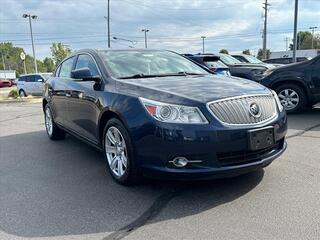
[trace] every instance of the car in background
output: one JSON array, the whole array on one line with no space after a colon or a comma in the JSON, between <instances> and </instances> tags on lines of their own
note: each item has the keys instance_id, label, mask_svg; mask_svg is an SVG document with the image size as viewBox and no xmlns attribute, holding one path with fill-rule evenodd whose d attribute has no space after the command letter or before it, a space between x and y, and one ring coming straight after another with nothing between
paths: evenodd
<instances>
[{"instance_id":1,"label":"car in background","mask_svg":"<svg viewBox=\"0 0 320 240\"><path fill-rule=\"evenodd\" d=\"M11 87L13 85L11 80L5 79L0 79L0 88L9 87Z\"/></svg>"},{"instance_id":2,"label":"car in background","mask_svg":"<svg viewBox=\"0 0 320 240\"><path fill-rule=\"evenodd\" d=\"M276 91L280 100L280 101L288 113L296 113L301 112L305 110L309 107L320 101L320 55L310 60L298 63L289 64L282 67L267 70L265 73L265 77L262 79L260 83Z\"/></svg>"},{"instance_id":3,"label":"car in background","mask_svg":"<svg viewBox=\"0 0 320 240\"><path fill-rule=\"evenodd\" d=\"M104 154L106 163L105 167L115 181L125 185L137 183L142 176L166 179L186 180L207 179L235 176L266 167L286 150L287 117L275 93L260 84L248 80L214 74L206 68L176 53L169 51L147 49L99 50L85 49L73 53L60 63L53 76L45 82L42 107L44 113L47 135L52 140L62 140L67 132L100 149Z\"/></svg>"},{"instance_id":4,"label":"car in background","mask_svg":"<svg viewBox=\"0 0 320 240\"><path fill-rule=\"evenodd\" d=\"M229 70L232 76L243 78L258 82L263 78L264 73L268 68L259 64L243 63L238 60L230 55L226 54L219 53L218 56L220 57L220 61L229 67Z\"/></svg>"},{"instance_id":5,"label":"car in background","mask_svg":"<svg viewBox=\"0 0 320 240\"><path fill-rule=\"evenodd\" d=\"M22 75L18 78L17 85L17 90L20 97L25 97L29 95L40 96L42 95L43 85L44 82L51 76L52 76L52 73L33 73L31 74Z\"/></svg>"},{"instance_id":6,"label":"car in background","mask_svg":"<svg viewBox=\"0 0 320 240\"><path fill-rule=\"evenodd\" d=\"M283 65L285 64L289 64L293 63L293 61L292 57L286 57L282 58L275 58L263 60L264 63L273 64L279 64ZM296 58L297 62L301 62L311 60L311 58L307 57L298 57Z\"/></svg>"},{"instance_id":7,"label":"car in background","mask_svg":"<svg viewBox=\"0 0 320 240\"><path fill-rule=\"evenodd\" d=\"M216 55L210 54L183 54L183 56L184 56L191 60L196 62L197 63L207 67L208 69L217 74L231 76L229 69L230 68L220 61L220 57Z\"/></svg>"},{"instance_id":8,"label":"car in background","mask_svg":"<svg viewBox=\"0 0 320 240\"><path fill-rule=\"evenodd\" d=\"M268 68L272 68L276 67L272 64L270 64L266 63L251 55L243 54L232 54L231 56L237 59L241 62L245 63L258 64L264 66L266 66Z\"/></svg>"}]
</instances>

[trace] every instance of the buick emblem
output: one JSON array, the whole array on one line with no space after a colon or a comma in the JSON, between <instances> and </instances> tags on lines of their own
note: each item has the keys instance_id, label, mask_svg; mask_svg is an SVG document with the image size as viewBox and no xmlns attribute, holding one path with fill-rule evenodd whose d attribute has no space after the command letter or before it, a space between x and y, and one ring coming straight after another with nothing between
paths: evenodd
<instances>
[{"instance_id":1,"label":"buick emblem","mask_svg":"<svg viewBox=\"0 0 320 240\"><path fill-rule=\"evenodd\" d=\"M256 118L257 118L261 116L261 112L260 108L258 104L254 102L253 102L249 104L249 111L250 115Z\"/></svg>"}]
</instances>

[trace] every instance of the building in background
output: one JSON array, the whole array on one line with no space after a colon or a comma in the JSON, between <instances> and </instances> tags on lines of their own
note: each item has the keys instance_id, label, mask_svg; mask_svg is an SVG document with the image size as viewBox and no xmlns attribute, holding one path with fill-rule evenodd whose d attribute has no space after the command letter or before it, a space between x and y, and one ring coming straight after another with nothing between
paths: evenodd
<instances>
[{"instance_id":1,"label":"building in background","mask_svg":"<svg viewBox=\"0 0 320 240\"><path fill-rule=\"evenodd\" d=\"M306 50L297 50L296 55L297 57L301 57L312 58L317 56L320 55L320 49L308 49ZM272 59L277 58L285 58L292 57L293 55L293 51L278 51L276 52L271 52L270 58Z\"/></svg>"},{"instance_id":2,"label":"building in background","mask_svg":"<svg viewBox=\"0 0 320 240\"><path fill-rule=\"evenodd\" d=\"M5 79L12 80L16 79L16 71L14 70L0 70L0 79Z\"/></svg>"}]
</instances>

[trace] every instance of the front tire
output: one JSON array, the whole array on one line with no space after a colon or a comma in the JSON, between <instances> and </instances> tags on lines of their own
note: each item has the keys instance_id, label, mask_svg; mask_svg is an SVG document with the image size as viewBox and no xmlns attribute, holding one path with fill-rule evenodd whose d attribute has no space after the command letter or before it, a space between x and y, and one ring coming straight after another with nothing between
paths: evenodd
<instances>
[{"instance_id":1,"label":"front tire","mask_svg":"<svg viewBox=\"0 0 320 240\"><path fill-rule=\"evenodd\" d=\"M67 134L55 124L53 117L52 112L48 104L47 104L44 109L45 120L45 124L46 130L48 137L52 140L60 140L65 138L65 134Z\"/></svg>"},{"instance_id":2,"label":"front tire","mask_svg":"<svg viewBox=\"0 0 320 240\"><path fill-rule=\"evenodd\" d=\"M19 96L22 97L27 97L27 96L24 90L21 89L19 92Z\"/></svg>"},{"instance_id":3,"label":"front tire","mask_svg":"<svg viewBox=\"0 0 320 240\"><path fill-rule=\"evenodd\" d=\"M308 102L307 101L307 97L303 89L300 87L294 84L286 84L279 86L276 90L276 91L281 102L288 114L289 113L297 113L305 111L307 107Z\"/></svg>"},{"instance_id":4,"label":"front tire","mask_svg":"<svg viewBox=\"0 0 320 240\"><path fill-rule=\"evenodd\" d=\"M104 129L103 136L103 144L104 152L110 174L115 181L123 185L132 185L137 184L140 180L142 178L134 159L134 155L133 146L128 132L121 122L115 118L111 118L107 123Z\"/></svg>"}]
</instances>

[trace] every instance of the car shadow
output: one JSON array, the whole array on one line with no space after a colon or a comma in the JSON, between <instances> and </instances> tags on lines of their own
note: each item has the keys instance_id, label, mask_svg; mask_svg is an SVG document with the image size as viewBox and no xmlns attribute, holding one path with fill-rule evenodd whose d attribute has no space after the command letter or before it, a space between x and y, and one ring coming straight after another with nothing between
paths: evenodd
<instances>
[{"instance_id":1,"label":"car shadow","mask_svg":"<svg viewBox=\"0 0 320 240\"><path fill-rule=\"evenodd\" d=\"M154 216L146 217L147 223L190 216L228 202L233 201L254 189L261 181L264 174L263 170L233 178L217 180L196 182L181 182L159 181L147 179L139 186L131 187L126 187L116 184L111 178L106 169L106 164L100 152L76 139L69 136L63 141L50 141L43 131L0 137L0 229L6 233L24 237L41 237L85 234L117 231L133 224L142 216L146 215L157 201L163 200L163 196L168 196L155 212L160 212L163 207L171 201L180 202L184 207L158 219Z\"/></svg>"}]
</instances>

